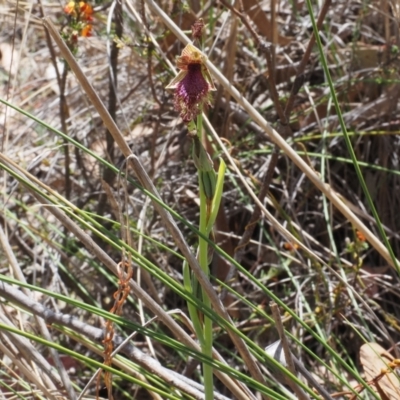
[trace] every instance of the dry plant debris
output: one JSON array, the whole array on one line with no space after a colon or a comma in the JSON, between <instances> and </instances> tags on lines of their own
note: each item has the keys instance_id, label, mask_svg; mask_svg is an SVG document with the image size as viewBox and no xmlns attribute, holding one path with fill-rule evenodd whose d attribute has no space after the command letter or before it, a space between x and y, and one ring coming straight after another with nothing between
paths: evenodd
<instances>
[{"instance_id":1,"label":"dry plant debris","mask_svg":"<svg viewBox=\"0 0 400 400\"><path fill-rule=\"evenodd\" d=\"M48 38L41 17L48 17L65 39L79 65L120 130L128 149L136 153L164 202L180 216L173 216L186 242L194 248L197 241L196 226L199 214L196 169L190 158L191 139L177 112L172 93L165 89L169 82L179 83L172 68L186 46L153 8L153 1L77 2L53 3L41 0L37 3L8 1L0 4L0 97L68 135L64 137L2 103L0 107L1 150L0 155L0 276L13 277L46 292L0 285L0 373L0 394L5 398L74 398L68 379L82 391L88 382L103 359L101 330L112 325L101 312L112 309L115 293L127 295L127 284L113 269L131 244L135 271L131 291L118 315L136 326L113 323L109 335L119 340L107 349L106 363L127 375L112 375L114 399L184 397L202 398L200 361L181 347L195 347L185 299L178 285L182 283L182 252L151 201L136 183L110 171L98 157L135 177L123 151L114 142L85 89L68 67L54 41ZM374 391L383 400L400 398L395 360L384 348L393 347L400 339L399 275L366 238L279 149L234 96L213 77L207 76L208 90L216 88L206 114L228 150L227 156L210 133L205 144L208 153L225 159L228 166L222 209L216 221L215 242L232 260L215 250L211 265L214 289L240 331L255 349L263 349L278 339L268 304L273 294L281 302L282 316L291 350L327 393L350 393L351 388L372 400ZM307 2L250 0L230 1L155 1L185 34L197 20L205 36L204 55L275 129L310 168L382 242L380 233L352 164L313 35ZM399 27L398 2L384 0L354 1L329 1L313 9L336 95L367 188L397 259L400 254L400 198ZM215 323L213 333L220 360L245 376L250 374L226 328ZM260 395L255 383L220 372L214 389L219 398L253 398ZM268 381L264 386L289 400L293 394L258 352L257 365ZM135 330L136 334L121 354L130 359L111 357L109 353ZM50 342L76 352L57 359L50 352ZM362 390L350 368L365 372L368 386ZM51 314L48 337L37 319ZM120 222L129 219L130 240L121 235ZM32 334L25 342L5 327ZM252 190L279 226L255 202L248 189ZM95 396L95 384L90 384L84 397ZM242 271L233 266L232 258L242 266ZM154 385L162 394L145 385Z\"/></svg>"}]
</instances>

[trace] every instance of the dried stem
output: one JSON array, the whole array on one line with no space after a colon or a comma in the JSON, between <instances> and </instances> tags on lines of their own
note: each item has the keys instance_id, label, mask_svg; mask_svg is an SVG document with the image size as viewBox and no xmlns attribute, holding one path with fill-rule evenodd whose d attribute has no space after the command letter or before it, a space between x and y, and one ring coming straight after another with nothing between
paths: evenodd
<instances>
[{"instance_id":1,"label":"dried stem","mask_svg":"<svg viewBox=\"0 0 400 400\"><path fill-rule=\"evenodd\" d=\"M274 302L270 302L270 306L273 318L275 322L278 333L281 341L288 370L294 375L297 375L292 356L286 336L284 330L278 305ZM300 400L308 400L307 396L301 387L298 386L296 382L295 382L290 379L285 379L286 382L290 387L296 394Z\"/></svg>"}]
</instances>

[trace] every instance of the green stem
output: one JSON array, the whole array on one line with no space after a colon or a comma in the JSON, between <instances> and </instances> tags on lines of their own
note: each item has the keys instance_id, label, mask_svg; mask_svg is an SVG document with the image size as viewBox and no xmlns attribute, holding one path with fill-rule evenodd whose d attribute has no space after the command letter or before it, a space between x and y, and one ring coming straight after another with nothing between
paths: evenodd
<instances>
[{"instance_id":1,"label":"green stem","mask_svg":"<svg viewBox=\"0 0 400 400\"><path fill-rule=\"evenodd\" d=\"M193 304L189 302L187 304L190 317L197 337L203 350L205 344L204 339L203 332L203 328L201 324L197 308ZM191 293L191 294L195 295L197 290L193 284L192 286L192 281L190 273L190 268L186 259L183 264L183 275L184 285L185 289Z\"/></svg>"},{"instance_id":2,"label":"green stem","mask_svg":"<svg viewBox=\"0 0 400 400\"><path fill-rule=\"evenodd\" d=\"M201 183L200 170L199 173L200 203L200 214L199 231L204 235L208 237L209 232L207 232L207 199L203 189L203 185ZM212 320L204 314L204 327L203 334L204 342L202 345L202 352L206 355L212 358L213 339L212 332ZM203 363L203 373L205 392L205 400L213 400L213 368L206 363ZM208 242L201 237L199 237L199 263L204 273L209 277ZM200 114L197 119L197 130L200 142L202 140L202 114ZM209 298L203 289L202 291L203 302L206 307L211 307L211 303Z\"/></svg>"}]
</instances>

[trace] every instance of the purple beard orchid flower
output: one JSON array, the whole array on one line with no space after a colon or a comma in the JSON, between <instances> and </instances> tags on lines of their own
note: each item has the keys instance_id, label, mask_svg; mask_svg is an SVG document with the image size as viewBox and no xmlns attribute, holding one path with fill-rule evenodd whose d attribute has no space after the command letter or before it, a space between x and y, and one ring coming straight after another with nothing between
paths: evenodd
<instances>
[{"instance_id":1,"label":"purple beard orchid flower","mask_svg":"<svg viewBox=\"0 0 400 400\"><path fill-rule=\"evenodd\" d=\"M181 56L177 58L177 67L181 70L166 88L175 90L174 99L175 109L179 112L181 117L186 124L192 121L203 111L204 107L210 104L210 91L216 91L209 71L205 63L206 58L193 44L188 44L183 50Z\"/></svg>"}]
</instances>

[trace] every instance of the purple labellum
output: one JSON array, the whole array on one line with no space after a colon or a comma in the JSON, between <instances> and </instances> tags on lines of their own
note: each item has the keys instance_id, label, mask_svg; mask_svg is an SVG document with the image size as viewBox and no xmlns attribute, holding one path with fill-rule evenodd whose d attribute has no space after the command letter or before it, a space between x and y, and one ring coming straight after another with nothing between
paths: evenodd
<instances>
[{"instance_id":1,"label":"purple labellum","mask_svg":"<svg viewBox=\"0 0 400 400\"><path fill-rule=\"evenodd\" d=\"M175 92L175 107L177 111L179 111L182 118L186 123L192 120L201 112L204 105L208 104L208 94L210 89L210 85L204 77L202 70L202 65L199 63L193 63L187 65L187 71L185 77L177 84Z\"/></svg>"}]
</instances>

